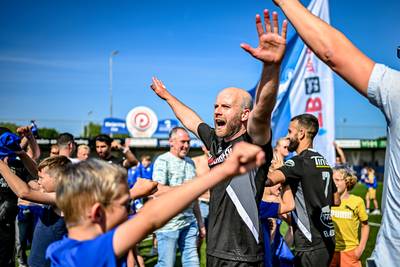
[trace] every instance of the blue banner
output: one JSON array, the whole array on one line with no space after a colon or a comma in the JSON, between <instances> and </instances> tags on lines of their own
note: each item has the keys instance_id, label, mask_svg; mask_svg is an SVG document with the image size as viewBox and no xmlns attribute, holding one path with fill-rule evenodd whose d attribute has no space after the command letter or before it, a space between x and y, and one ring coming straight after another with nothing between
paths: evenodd
<instances>
[{"instance_id":1,"label":"blue banner","mask_svg":"<svg viewBox=\"0 0 400 267\"><path fill-rule=\"evenodd\" d=\"M105 118L101 129L101 133L104 134L129 134L128 130L127 129L125 120L117 118Z\"/></svg>"},{"instance_id":2,"label":"blue banner","mask_svg":"<svg viewBox=\"0 0 400 267\"><path fill-rule=\"evenodd\" d=\"M179 126L179 124L178 120L174 119L165 119L163 120L159 120L158 123L158 127L155 134L163 135L162 134L168 135L172 128Z\"/></svg>"}]
</instances>

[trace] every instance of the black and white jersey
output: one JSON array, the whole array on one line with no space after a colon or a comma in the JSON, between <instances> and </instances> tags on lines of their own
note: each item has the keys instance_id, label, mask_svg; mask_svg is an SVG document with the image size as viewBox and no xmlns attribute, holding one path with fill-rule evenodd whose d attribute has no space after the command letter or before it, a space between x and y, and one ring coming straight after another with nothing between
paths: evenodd
<instances>
[{"instance_id":1,"label":"black and white jersey","mask_svg":"<svg viewBox=\"0 0 400 267\"><path fill-rule=\"evenodd\" d=\"M262 147L266 157L266 163L263 165L243 175L222 182L210 190L210 206L207 239L207 254L216 257L232 261L257 262L262 261L264 252L263 243L263 239L258 214L258 206L261 200L268 171L269 166L272 158L272 149L270 142ZM210 168L214 167L223 162L230 154L235 143L242 141L251 142L250 136L246 133L236 139L226 143L215 135L215 130L203 122L198 128L198 134L205 145L210 152L208 164Z\"/></svg>"},{"instance_id":2,"label":"black and white jersey","mask_svg":"<svg viewBox=\"0 0 400 267\"><path fill-rule=\"evenodd\" d=\"M314 150L307 149L285 162L284 166L280 168L286 178L286 184L289 184L294 195L295 199L295 209L292 213L293 218L296 223L295 226L294 238L295 246L297 251L306 251L325 247L331 249L335 247L335 237L334 227L330 213L330 208L333 203L333 195L337 190L332 178L332 170L324 157Z\"/></svg>"}]
</instances>

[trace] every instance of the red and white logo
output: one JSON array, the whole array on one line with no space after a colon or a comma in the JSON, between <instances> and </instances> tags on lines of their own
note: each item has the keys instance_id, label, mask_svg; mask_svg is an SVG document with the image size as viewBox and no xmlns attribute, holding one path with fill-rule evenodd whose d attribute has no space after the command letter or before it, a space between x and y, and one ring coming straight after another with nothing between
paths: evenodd
<instances>
[{"instance_id":1,"label":"red and white logo","mask_svg":"<svg viewBox=\"0 0 400 267\"><path fill-rule=\"evenodd\" d=\"M158 123L158 119L154 111L147 107L143 106L138 106L140 107L136 107L129 112L126 118L126 123L128 130L133 137L151 137L157 129Z\"/></svg>"}]
</instances>

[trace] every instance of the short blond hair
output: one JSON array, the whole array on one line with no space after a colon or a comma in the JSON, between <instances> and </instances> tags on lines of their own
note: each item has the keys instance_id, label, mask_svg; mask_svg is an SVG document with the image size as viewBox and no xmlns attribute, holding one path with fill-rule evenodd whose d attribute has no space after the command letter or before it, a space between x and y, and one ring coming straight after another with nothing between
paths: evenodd
<instances>
[{"instance_id":1,"label":"short blond hair","mask_svg":"<svg viewBox=\"0 0 400 267\"><path fill-rule=\"evenodd\" d=\"M67 165L68 164L72 162L65 156L61 156L63 155L59 156L48 157L41 161L37 167L39 171L47 167L50 169Z\"/></svg>"},{"instance_id":2,"label":"short blond hair","mask_svg":"<svg viewBox=\"0 0 400 267\"><path fill-rule=\"evenodd\" d=\"M78 151L81 150L88 150L86 151L90 152L90 147L88 145L82 144L80 145L79 145L77 149Z\"/></svg>"},{"instance_id":3,"label":"short blond hair","mask_svg":"<svg viewBox=\"0 0 400 267\"><path fill-rule=\"evenodd\" d=\"M358 180L357 177L352 170L347 169L349 168L338 167L333 169L334 172L339 172L342 176L346 184L347 191L351 191L354 187L356 184Z\"/></svg>"},{"instance_id":4,"label":"short blond hair","mask_svg":"<svg viewBox=\"0 0 400 267\"><path fill-rule=\"evenodd\" d=\"M127 171L120 166L96 159L88 159L90 160L80 162L76 164L71 164L59 171L57 177L59 181L56 192L56 204L61 209L64 214L64 218L67 226L78 224L83 220L87 208L98 202L106 208L114 200L119 197L119 192L118 187L122 184L127 185Z\"/></svg>"}]
</instances>

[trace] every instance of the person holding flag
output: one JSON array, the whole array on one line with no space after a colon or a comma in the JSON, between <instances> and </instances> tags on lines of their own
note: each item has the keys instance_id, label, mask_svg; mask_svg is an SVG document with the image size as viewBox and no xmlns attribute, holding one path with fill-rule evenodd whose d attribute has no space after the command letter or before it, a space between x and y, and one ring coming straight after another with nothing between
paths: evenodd
<instances>
[{"instance_id":1,"label":"person holding flag","mask_svg":"<svg viewBox=\"0 0 400 267\"><path fill-rule=\"evenodd\" d=\"M261 79L258 86L253 108L253 102L249 93L239 88L226 88L218 94L214 107L214 121L215 129L209 126L192 110L181 102L169 92L160 80L154 78L151 87L158 96L167 102L183 125L203 141L210 153L209 166L212 168L224 162L229 156L234 144L244 140L261 146L266 155L266 163L252 171L248 173L222 183L211 190L210 201L209 226L207 238L207 266L263 266L263 238L260 232L260 225L257 207L261 199L268 170L272 158L271 135L271 114L275 104L279 81L280 66L285 52L286 42L287 21L283 22L282 31L279 35L278 18L277 13L273 13L271 25L269 12L264 10L264 26L260 16L256 14L256 27L260 43L256 49L247 44L240 44L244 50L263 63L263 69Z\"/></svg>"}]
</instances>

